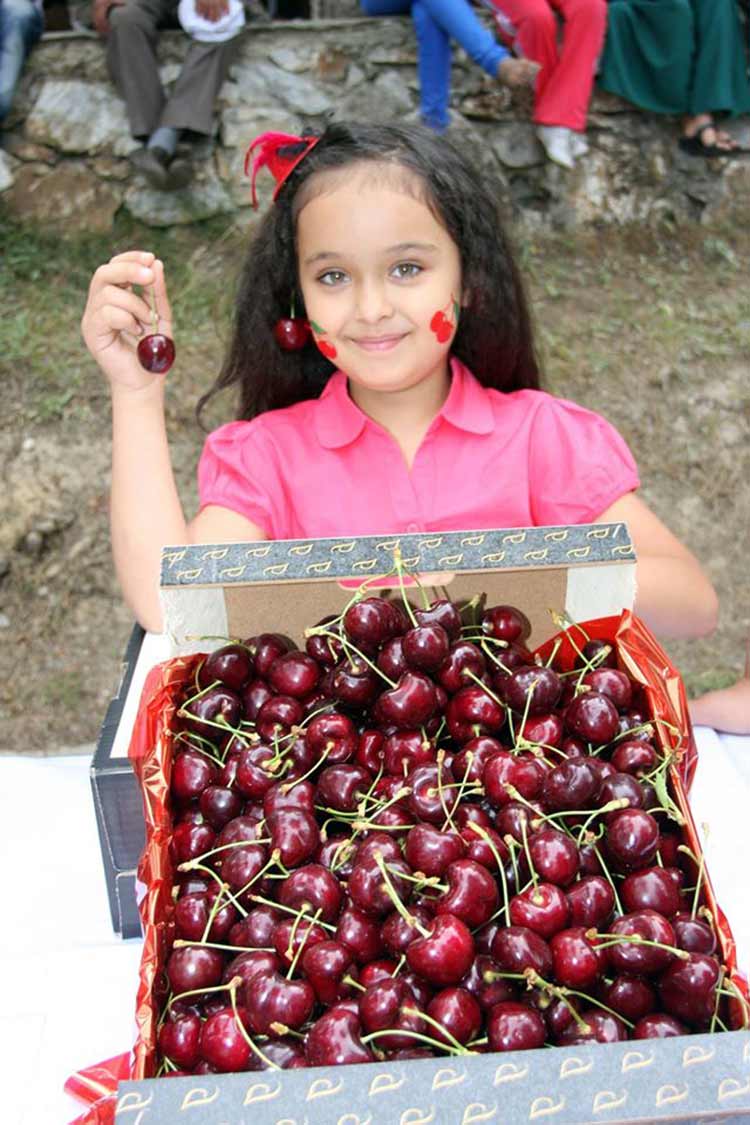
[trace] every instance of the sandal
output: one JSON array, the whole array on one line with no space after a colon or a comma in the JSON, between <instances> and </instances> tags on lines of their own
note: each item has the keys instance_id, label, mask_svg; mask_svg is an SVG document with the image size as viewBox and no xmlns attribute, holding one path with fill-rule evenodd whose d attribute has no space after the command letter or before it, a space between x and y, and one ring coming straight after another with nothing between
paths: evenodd
<instances>
[{"instance_id":1,"label":"sandal","mask_svg":"<svg viewBox=\"0 0 750 1125\"><path fill-rule=\"evenodd\" d=\"M707 122L698 128L694 134L689 136L685 135L681 136L678 143L681 150L692 156L701 156L705 158L720 157L734 157L738 155L746 154L748 150L736 144L727 147L723 147L717 144L707 144L703 139L706 132L711 129L719 138L720 131L714 122Z\"/></svg>"}]
</instances>

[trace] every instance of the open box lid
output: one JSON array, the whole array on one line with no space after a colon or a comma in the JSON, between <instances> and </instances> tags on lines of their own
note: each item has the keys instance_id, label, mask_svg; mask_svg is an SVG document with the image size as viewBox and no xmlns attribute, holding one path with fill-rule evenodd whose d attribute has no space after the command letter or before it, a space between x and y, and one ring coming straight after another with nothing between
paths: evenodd
<instances>
[{"instance_id":1,"label":"open box lid","mask_svg":"<svg viewBox=\"0 0 750 1125\"><path fill-rule=\"evenodd\" d=\"M625 523L603 524L253 542L170 546L162 550L161 591L166 633L170 634L174 655L217 648L225 637L245 637L265 632L282 632L302 645L304 629L328 614L340 612L358 584L368 581L376 593L376 579L390 571L389 585L398 585L392 574L394 552L399 551L406 571L418 574L430 597L449 596L457 602L483 592L486 604L513 604L524 610L532 625L530 643L535 647L559 630L550 611L564 612L573 621L617 614L633 606L635 591L635 553Z\"/></svg>"}]
</instances>

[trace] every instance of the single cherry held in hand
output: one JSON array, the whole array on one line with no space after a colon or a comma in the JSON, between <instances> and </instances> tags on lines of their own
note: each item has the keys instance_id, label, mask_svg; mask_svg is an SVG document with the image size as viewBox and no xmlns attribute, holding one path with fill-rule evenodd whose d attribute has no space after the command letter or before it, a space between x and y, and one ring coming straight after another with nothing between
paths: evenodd
<instances>
[{"instance_id":1,"label":"single cherry held in hand","mask_svg":"<svg viewBox=\"0 0 750 1125\"><path fill-rule=\"evenodd\" d=\"M176 352L173 340L168 336L158 331L158 317L154 293L152 289L151 296L153 331L139 340L137 347L137 354L139 362L144 369L154 374L165 374L170 369L174 362Z\"/></svg>"}]
</instances>

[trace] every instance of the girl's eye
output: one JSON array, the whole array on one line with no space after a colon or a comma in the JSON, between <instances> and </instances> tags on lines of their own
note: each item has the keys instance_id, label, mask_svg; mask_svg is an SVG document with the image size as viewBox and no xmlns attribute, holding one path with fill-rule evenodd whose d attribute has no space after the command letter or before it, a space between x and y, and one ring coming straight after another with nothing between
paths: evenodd
<instances>
[{"instance_id":1,"label":"girl's eye","mask_svg":"<svg viewBox=\"0 0 750 1125\"><path fill-rule=\"evenodd\" d=\"M319 276L318 281L325 285L330 286L339 285L344 279L345 281L347 275L342 270L329 270Z\"/></svg>"},{"instance_id":2,"label":"girl's eye","mask_svg":"<svg viewBox=\"0 0 750 1125\"><path fill-rule=\"evenodd\" d=\"M404 279L414 277L422 272L422 267L416 263L410 262L396 264L392 271L396 277Z\"/></svg>"}]
</instances>

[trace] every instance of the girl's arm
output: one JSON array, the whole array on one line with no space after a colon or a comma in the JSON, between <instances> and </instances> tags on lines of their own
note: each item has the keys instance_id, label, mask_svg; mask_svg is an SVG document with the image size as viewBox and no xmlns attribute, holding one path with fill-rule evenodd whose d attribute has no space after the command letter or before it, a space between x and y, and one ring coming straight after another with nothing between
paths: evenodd
<instances>
[{"instance_id":1,"label":"girl's arm","mask_svg":"<svg viewBox=\"0 0 750 1125\"><path fill-rule=\"evenodd\" d=\"M94 273L81 325L85 343L110 383L112 399L113 439L111 501L111 533L114 562L126 602L142 625L153 632L162 630L162 614L158 594L161 551L165 544L219 540L265 538L262 531L235 513L219 508L207 508L188 528L174 479L165 425L163 377L149 373L140 366L135 351L139 337L152 331L151 306L133 286L153 287L159 318L159 331L171 336L171 317L162 264L150 253L132 251L117 256Z\"/></svg>"},{"instance_id":2,"label":"girl's arm","mask_svg":"<svg viewBox=\"0 0 750 1125\"><path fill-rule=\"evenodd\" d=\"M718 617L718 599L711 583L692 554L633 492L620 498L601 514L595 522L623 521L628 525L637 557L635 611L656 634L665 637L699 637L710 633L716 628Z\"/></svg>"}]
</instances>

